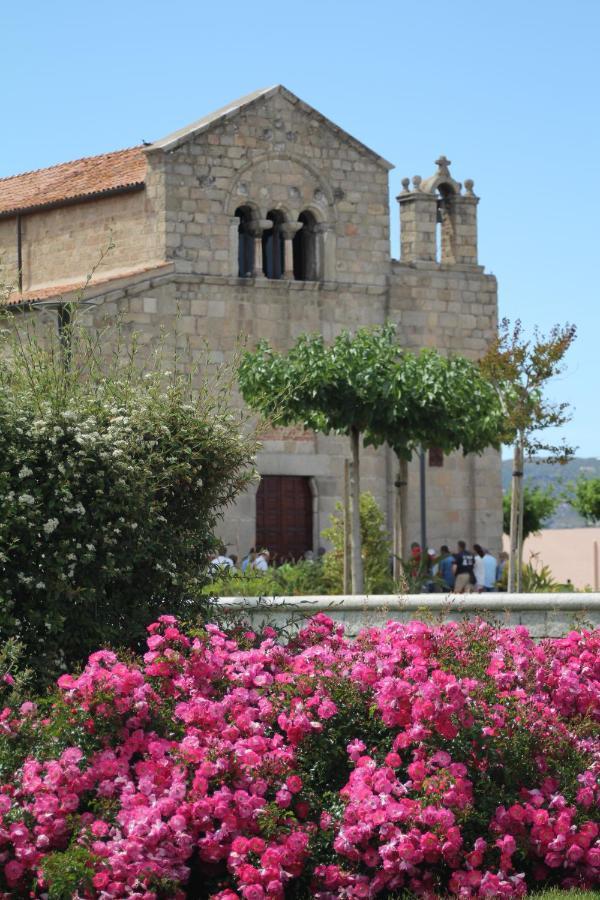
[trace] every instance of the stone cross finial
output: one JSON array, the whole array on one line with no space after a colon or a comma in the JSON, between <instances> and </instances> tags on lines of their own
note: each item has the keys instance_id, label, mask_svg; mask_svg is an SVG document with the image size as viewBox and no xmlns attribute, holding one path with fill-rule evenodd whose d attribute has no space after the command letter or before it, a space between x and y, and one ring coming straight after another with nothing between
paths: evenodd
<instances>
[{"instance_id":1,"label":"stone cross finial","mask_svg":"<svg viewBox=\"0 0 600 900\"><path fill-rule=\"evenodd\" d=\"M444 154L435 161L435 163L438 167L441 174L449 175L449 166L451 165L451 161L446 158Z\"/></svg>"}]
</instances>

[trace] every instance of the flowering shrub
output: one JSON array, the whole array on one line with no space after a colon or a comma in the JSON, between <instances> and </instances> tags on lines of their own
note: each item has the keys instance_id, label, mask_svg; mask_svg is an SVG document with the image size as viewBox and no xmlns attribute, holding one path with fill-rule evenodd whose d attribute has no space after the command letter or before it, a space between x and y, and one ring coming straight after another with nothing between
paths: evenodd
<instances>
[{"instance_id":1,"label":"flowering shrub","mask_svg":"<svg viewBox=\"0 0 600 900\"><path fill-rule=\"evenodd\" d=\"M37 710L31 702L3 710L0 764L0 897L189 898L262 900L393 897L407 890L420 897L522 897L532 886L594 887L600 883L600 738L600 632L581 632L535 645L524 628L497 630L482 622L436 626L416 622L366 629L353 641L327 617L318 614L287 646L277 644L274 631L225 633L214 625L188 634L168 615L149 627L148 650L142 660L120 660L110 651L94 652L80 676L62 675L53 708Z\"/></svg>"},{"instance_id":2,"label":"flowering shrub","mask_svg":"<svg viewBox=\"0 0 600 900\"><path fill-rule=\"evenodd\" d=\"M125 344L126 361L101 359L98 347L82 328L68 331L71 347L68 367L55 341L44 347L32 334L20 343L6 330L0 343L0 636L20 640L40 683L84 662L91 650L107 644L129 645L143 639L146 624L161 613L191 611L188 600L212 546L212 533L220 508L244 488L252 472L253 443L242 437L226 406L206 393L192 394L189 378L167 371L159 360L138 360L133 349Z\"/></svg>"}]
</instances>

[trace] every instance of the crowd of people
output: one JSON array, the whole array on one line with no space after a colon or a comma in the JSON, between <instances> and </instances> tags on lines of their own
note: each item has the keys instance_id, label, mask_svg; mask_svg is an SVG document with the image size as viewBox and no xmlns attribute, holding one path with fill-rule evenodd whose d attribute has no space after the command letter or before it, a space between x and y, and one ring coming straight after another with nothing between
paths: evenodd
<instances>
[{"instance_id":1,"label":"crowd of people","mask_svg":"<svg viewBox=\"0 0 600 900\"><path fill-rule=\"evenodd\" d=\"M447 545L441 545L439 553L433 548L429 548L424 554L419 542L412 542L409 568L412 575L424 577L423 590L434 592L447 591L457 593L479 593L496 591L502 582L508 559L507 552L501 552L497 558L488 550L476 542L470 550L465 541L458 541L456 552L452 553Z\"/></svg>"},{"instance_id":2,"label":"crowd of people","mask_svg":"<svg viewBox=\"0 0 600 900\"><path fill-rule=\"evenodd\" d=\"M502 551L497 558L488 550L476 542L470 550L464 541L458 541L456 552L452 553L447 545L441 545L439 552L430 547L424 554L419 542L412 542L410 558L405 567L410 575L421 580L423 592L483 593L498 590L503 580L503 576L509 555ZM223 572L235 572L248 573L254 570L264 572L282 562L298 562L298 560L278 560L266 549L251 548L239 564L237 555L227 553L225 546L221 546L217 554L211 559L209 569L213 575ZM309 550L301 557L305 561L315 561L315 554ZM317 559L326 553L325 548L319 548Z\"/></svg>"},{"instance_id":3,"label":"crowd of people","mask_svg":"<svg viewBox=\"0 0 600 900\"><path fill-rule=\"evenodd\" d=\"M266 549L257 550L253 546L243 558L238 568L238 556L235 554L228 554L223 544L216 555L212 557L209 566L211 573L215 574L220 571L228 571L239 570L244 573L249 570L266 571L269 569L271 562L271 553Z\"/></svg>"}]
</instances>

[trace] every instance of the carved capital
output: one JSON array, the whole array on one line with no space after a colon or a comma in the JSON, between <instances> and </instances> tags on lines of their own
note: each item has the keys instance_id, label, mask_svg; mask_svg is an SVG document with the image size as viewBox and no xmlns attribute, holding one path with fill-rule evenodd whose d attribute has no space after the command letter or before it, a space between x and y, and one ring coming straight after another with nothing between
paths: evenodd
<instances>
[{"instance_id":1,"label":"carved capital","mask_svg":"<svg viewBox=\"0 0 600 900\"><path fill-rule=\"evenodd\" d=\"M279 228L285 239L292 239L295 235L303 226L303 222L285 222L280 225Z\"/></svg>"},{"instance_id":2,"label":"carved capital","mask_svg":"<svg viewBox=\"0 0 600 900\"><path fill-rule=\"evenodd\" d=\"M254 220L249 223L249 231L251 235L255 238L260 238L265 230L270 230L273 226L273 221L266 219L262 220Z\"/></svg>"}]
</instances>

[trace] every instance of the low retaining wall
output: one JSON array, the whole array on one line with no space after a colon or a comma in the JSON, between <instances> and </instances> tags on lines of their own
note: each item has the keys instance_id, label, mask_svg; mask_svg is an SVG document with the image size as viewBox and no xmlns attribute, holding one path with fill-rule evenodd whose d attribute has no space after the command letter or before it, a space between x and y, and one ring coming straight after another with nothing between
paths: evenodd
<instances>
[{"instance_id":1,"label":"low retaining wall","mask_svg":"<svg viewBox=\"0 0 600 900\"><path fill-rule=\"evenodd\" d=\"M266 598L225 597L218 600L219 606L233 614L243 613L245 619L255 626L269 622L276 626L291 625L298 628L304 619L321 612L344 624L348 634L355 635L364 627L379 626L391 620L404 621L419 619L439 621L459 621L480 617L502 626L525 625L534 638L564 636L571 630L600 627L600 593L528 594L487 593L475 595L444 595L440 594L357 596L313 596Z\"/></svg>"}]
</instances>

